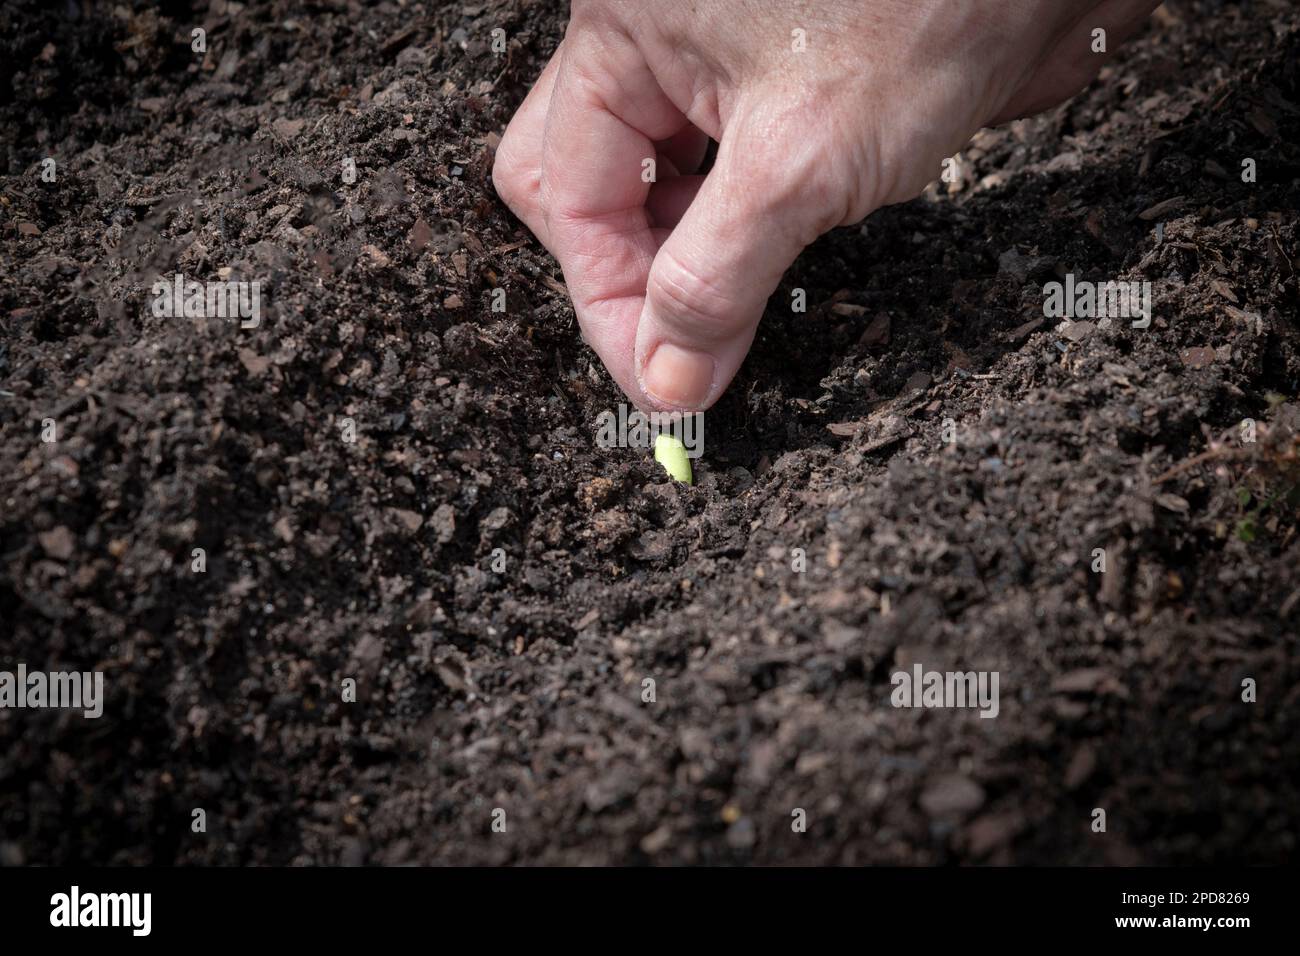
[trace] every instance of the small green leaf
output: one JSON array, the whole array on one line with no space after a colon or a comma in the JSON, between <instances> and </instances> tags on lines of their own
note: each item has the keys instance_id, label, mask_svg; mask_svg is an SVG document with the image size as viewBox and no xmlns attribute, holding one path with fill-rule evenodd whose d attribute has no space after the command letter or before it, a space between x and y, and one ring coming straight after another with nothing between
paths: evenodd
<instances>
[{"instance_id":1,"label":"small green leaf","mask_svg":"<svg viewBox=\"0 0 1300 956\"><path fill-rule=\"evenodd\" d=\"M692 468L683 443L675 437L666 433L660 433L655 440L654 457L671 477L678 481L693 485Z\"/></svg>"}]
</instances>

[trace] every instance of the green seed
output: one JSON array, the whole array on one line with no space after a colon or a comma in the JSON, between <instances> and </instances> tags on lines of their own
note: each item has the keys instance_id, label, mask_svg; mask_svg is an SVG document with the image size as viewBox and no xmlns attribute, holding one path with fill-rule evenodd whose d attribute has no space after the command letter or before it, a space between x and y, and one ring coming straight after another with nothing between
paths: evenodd
<instances>
[{"instance_id":1,"label":"green seed","mask_svg":"<svg viewBox=\"0 0 1300 956\"><path fill-rule=\"evenodd\" d=\"M692 468L683 443L675 437L666 433L661 433L656 437L654 453L655 460L660 463L673 479L688 484L693 484Z\"/></svg>"}]
</instances>

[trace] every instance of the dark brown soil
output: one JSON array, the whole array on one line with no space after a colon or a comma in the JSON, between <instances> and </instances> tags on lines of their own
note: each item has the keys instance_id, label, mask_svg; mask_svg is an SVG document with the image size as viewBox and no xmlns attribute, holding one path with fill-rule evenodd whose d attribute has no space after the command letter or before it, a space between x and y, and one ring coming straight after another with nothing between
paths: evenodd
<instances>
[{"instance_id":1,"label":"dark brown soil","mask_svg":"<svg viewBox=\"0 0 1300 956\"><path fill-rule=\"evenodd\" d=\"M966 154L966 180L824 238L789 273L739 379L709 419L695 488L672 484L643 452L596 447L595 417L623 399L579 337L556 265L499 203L488 180L493 143L564 30L564 5L550 0L164 4L19 1L0 8L0 668L103 669L108 697L99 721L56 711L0 710L0 862L223 863L1267 863L1291 858L1300 821L1300 547L1295 496L1300 377L1296 236L1300 195L1300 14L1290 2L1172 2L1087 92L1045 117L982 134ZM1042 283L1065 274L1152 282L1156 317L1148 330L1044 321ZM216 280L222 270L265 283L262 326L153 317L149 289L158 274ZM891 708L891 673L912 666L1000 672L1001 714ZM808 315L789 315L791 288L807 289ZM190 51L192 27L207 29L207 56ZM1258 160L1258 183L1240 181L1244 157ZM490 311L492 288L506 289L507 313ZM510 37L505 56L489 48L496 27ZM1243 418L1258 422L1258 442L1241 441ZM44 157L57 159L57 182L41 181ZM207 811L207 833L191 832L193 809Z\"/></svg>"}]
</instances>

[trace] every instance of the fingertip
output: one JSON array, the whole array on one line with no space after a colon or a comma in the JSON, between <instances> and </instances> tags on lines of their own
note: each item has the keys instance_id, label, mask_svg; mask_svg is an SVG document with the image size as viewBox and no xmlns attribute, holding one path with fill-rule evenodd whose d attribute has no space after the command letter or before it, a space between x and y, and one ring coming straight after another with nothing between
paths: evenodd
<instances>
[{"instance_id":1,"label":"fingertip","mask_svg":"<svg viewBox=\"0 0 1300 956\"><path fill-rule=\"evenodd\" d=\"M653 348L641 363L638 373L638 383L649 402L659 409L689 412L701 411L709 406L717 385L717 360L706 352L684 347L665 340Z\"/></svg>"}]
</instances>

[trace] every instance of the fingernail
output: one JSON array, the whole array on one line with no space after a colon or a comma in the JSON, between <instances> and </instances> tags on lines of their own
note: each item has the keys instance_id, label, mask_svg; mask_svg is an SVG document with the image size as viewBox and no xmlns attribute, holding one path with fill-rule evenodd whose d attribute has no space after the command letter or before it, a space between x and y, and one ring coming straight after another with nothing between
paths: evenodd
<instances>
[{"instance_id":1,"label":"fingernail","mask_svg":"<svg viewBox=\"0 0 1300 956\"><path fill-rule=\"evenodd\" d=\"M715 374L715 363L711 355L682 348L665 341L656 348L643 368L641 383L648 396L663 405L686 410L700 410L709 397Z\"/></svg>"}]
</instances>

